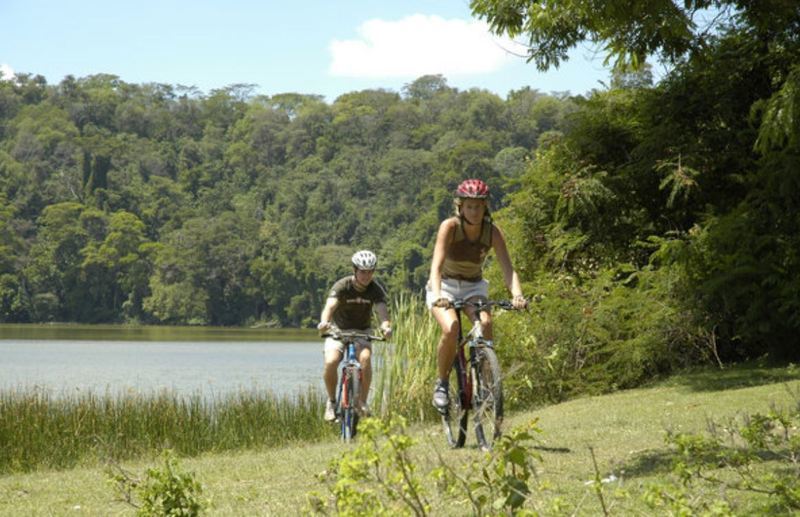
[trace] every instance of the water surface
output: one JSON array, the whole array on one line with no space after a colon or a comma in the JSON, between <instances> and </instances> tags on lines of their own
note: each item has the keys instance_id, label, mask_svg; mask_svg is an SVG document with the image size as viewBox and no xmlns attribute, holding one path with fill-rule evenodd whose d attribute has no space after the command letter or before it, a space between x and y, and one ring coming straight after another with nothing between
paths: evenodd
<instances>
[{"instance_id":1,"label":"water surface","mask_svg":"<svg viewBox=\"0 0 800 517\"><path fill-rule=\"evenodd\" d=\"M212 329L176 327L51 326L0 325L0 390L43 390L56 396L68 395L90 391L96 394L134 392L144 394L167 390L183 395L201 394L211 398L229 395L238 391L270 390L278 394L291 394L311 388L321 390L322 345L313 332L251 329Z\"/></svg>"}]
</instances>

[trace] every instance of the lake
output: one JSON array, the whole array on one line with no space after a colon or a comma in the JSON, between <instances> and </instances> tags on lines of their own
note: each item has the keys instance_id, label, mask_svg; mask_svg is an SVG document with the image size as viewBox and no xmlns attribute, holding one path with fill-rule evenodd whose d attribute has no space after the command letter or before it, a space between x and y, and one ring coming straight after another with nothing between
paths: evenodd
<instances>
[{"instance_id":1,"label":"lake","mask_svg":"<svg viewBox=\"0 0 800 517\"><path fill-rule=\"evenodd\" d=\"M269 389L277 394L292 394L312 388L322 391L322 342L313 331L297 330L243 329L183 327L144 327L65 325L0 325L0 390L45 391L55 396L77 394L90 391L96 394L133 392L145 394L166 390L182 395L201 395L212 398L242 391Z\"/></svg>"}]
</instances>

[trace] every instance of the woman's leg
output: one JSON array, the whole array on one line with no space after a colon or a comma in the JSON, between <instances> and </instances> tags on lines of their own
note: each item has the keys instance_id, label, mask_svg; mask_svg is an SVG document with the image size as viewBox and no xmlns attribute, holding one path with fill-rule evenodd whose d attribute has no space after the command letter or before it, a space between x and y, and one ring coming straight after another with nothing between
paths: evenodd
<instances>
[{"instance_id":1,"label":"woman's leg","mask_svg":"<svg viewBox=\"0 0 800 517\"><path fill-rule=\"evenodd\" d=\"M483 337L488 340L493 340L492 317L491 312L486 311L482 311L480 315L482 330Z\"/></svg>"},{"instance_id":2,"label":"woman's leg","mask_svg":"<svg viewBox=\"0 0 800 517\"><path fill-rule=\"evenodd\" d=\"M480 316L483 337L488 340L491 340L493 335L492 328L492 319L491 312L487 311L481 311ZM469 307L465 307L465 311L471 322L475 322L475 308L467 306ZM479 298L471 298L470 301L475 301Z\"/></svg>"},{"instance_id":3,"label":"woman's leg","mask_svg":"<svg viewBox=\"0 0 800 517\"><path fill-rule=\"evenodd\" d=\"M447 380L452 365L455 358L458 335L458 323L456 313L454 309L438 307L433 307L431 310L441 330L441 334L437 349L437 371L439 380Z\"/></svg>"}]
</instances>

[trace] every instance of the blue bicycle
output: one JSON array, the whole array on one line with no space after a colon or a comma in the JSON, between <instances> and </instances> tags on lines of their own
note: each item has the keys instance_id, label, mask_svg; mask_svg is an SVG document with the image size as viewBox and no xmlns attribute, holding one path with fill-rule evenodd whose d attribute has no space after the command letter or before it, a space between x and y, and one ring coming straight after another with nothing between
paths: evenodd
<instances>
[{"instance_id":1,"label":"blue bicycle","mask_svg":"<svg viewBox=\"0 0 800 517\"><path fill-rule=\"evenodd\" d=\"M349 442L355 438L357 431L357 427L360 416L360 394L362 379L362 368L357 356L358 341L384 341L383 337L362 332L352 331L343 331L332 327L330 332L323 334L323 337L331 337L342 342L345 348L345 352L341 365L341 372L337 389L336 404L336 411L337 419L340 424L342 441Z\"/></svg>"}]
</instances>

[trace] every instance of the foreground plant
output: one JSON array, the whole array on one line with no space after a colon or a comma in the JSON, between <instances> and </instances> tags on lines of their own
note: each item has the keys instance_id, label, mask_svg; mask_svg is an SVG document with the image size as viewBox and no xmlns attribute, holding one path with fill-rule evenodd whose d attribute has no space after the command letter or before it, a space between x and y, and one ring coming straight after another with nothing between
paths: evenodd
<instances>
[{"instance_id":1,"label":"foreground plant","mask_svg":"<svg viewBox=\"0 0 800 517\"><path fill-rule=\"evenodd\" d=\"M730 421L726 426L710 422L708 434L668 433L666 441L674 449L673 472L679 481L651 486L645 494L645 500L651 508L667 508L678 514L733 515L736 506L728 494L742 494L748 497L749 511L772 514L795 514L800 512L800 401L793 410L781 410L774 408L765 414L756 413L745 417L739 422Z\"/></svg>"},{"instance_id":2,"label":"foreground plant","mask_svg":"<svg viewBox=\"0 0 800 517\"><path fill-rule=\"evenodd\" d=\"M136 476L115 464L110 466L108 472L109 478L121 500L136 508L139 516L198 516L209 505L208 501L202 499L202 486L195 478L194 474L183 471L171 449L162 452L162 466L147 468L143 476Z\"/></svg>"},{"instance_id":3,"label":"foreground plant","mask_svg":"<svg viewBox=\"0 0 800 517\"><path fill-rule=\"evenodd\" d=\"M373 418L364 420L359 431L360 442L357 448L346 453L318 477L328 488L330 495L326 498L315 492L309 495L311 511L319 514L364 515L394 515L399 514L423 516L430 514L434 497L438 504L452 504L461 505L468 500L473 515L517 514L532 494L532 484L537 478L535 463L542 459L533 449L535 434L539 432L534 421L523 427L515 429L498 440L493 451L479 456L464 469L454 467L436 450L437 465L428 472L420 472L411 454L411 447L417 442L406 434L406 421L399 416L386 423Z\"/></svg>"},{"instance_id":4,"label":"foreground plant","mask_svg":"<svg viewBox=\"0 0 800 517\"><path fill-rule=\"evenodd\" d=\"M401 416L386 422L373 418L363 419L359 429L359 444L357 448L334 461L327 470L318 475L318 479L328 486L331 496L327 502L318 493L310 494L309 500L313 512L327 515L334 511L344 515L385 515L401 512L406 514L427 515L431 508L422 482L417 475L417 470L409 455L409 449L416 442L405 433L406 421Z\"/></svg>"}]
</instances>

